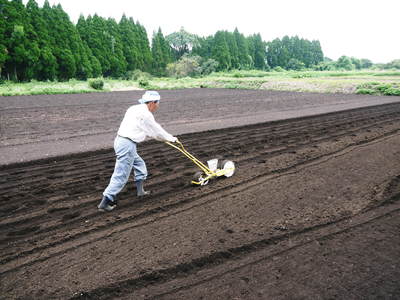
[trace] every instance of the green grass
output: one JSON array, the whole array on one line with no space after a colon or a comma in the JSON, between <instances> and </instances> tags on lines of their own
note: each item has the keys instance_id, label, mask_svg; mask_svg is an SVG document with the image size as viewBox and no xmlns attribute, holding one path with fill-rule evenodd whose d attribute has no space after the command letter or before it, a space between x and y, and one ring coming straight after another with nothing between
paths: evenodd
<instances>
[{"instance_id":1,"label":"green grass","mask_svg":"<svg viewBox=\"0 0 400 300\"><path fill-rule=\"evenodd\" d=\"M387 83L373 82L369 82L358 85L357 88L356 93L359 94L382 95L391 96L400 96L400 84L398 83L391 82Z\"/></svg>"},{"instance_id":2,"label":"green grass","mask_svg":"<svg viewBox=\"0 0 400 300\"><path fill-rule=\"evenodd\" d=\"M10 81L6 81L0 84L0 95L3 96L28 95L51 94L62 94L85 93L100 92L117 90L138 89L138 85L137 82L131 81L108 79L104 79L104 88L101 90L97 90L89 86L89 81L81 81L73 79L65 82L41 82L33 80L33 81L26 83L15 83Z\"/></svg>"},{"instance_id":3,"label":"green grass","mask_svg":"<svg viewBox=\"0 0 400 300\"><path fill-rule=\"evenodd\" d=\"M137 80L120 80L103 78L104 84L103 90L96 90L90 87L89 81L70 80L66 82L42 82L34 81L27 83L15 83L8 81L0 83L0 96L22 95L55 94L86 93L116 91L138 89L157 89L211 88L252 89L279 90L305 92L336 93L351 93L385 95L399 95L398 91L400 83L400 72L396 71L312 71L284 71L280 72L274 71L269 72L253 70L234 70L230 72L215 72L205 77L197 78L186 77L177 79L173 78L162 78L150 77L146 80L145 85Z\"/></svg>"},{"instance_id":4,"label":"green grass","mask_svg":"<svg viewBox=\"0 0 400 300\"><path fill-rule=\"evenodd\" d=\"M28 83L15 83L7 81L0 85L0 95L4 96L19 95L33 95L40 94L77 93L82 93L91 91L92 89L88 87L86 82L79 81L75 80L71 80L67 82L44 82L32 81Z\"/></svg>"}]
</instances>

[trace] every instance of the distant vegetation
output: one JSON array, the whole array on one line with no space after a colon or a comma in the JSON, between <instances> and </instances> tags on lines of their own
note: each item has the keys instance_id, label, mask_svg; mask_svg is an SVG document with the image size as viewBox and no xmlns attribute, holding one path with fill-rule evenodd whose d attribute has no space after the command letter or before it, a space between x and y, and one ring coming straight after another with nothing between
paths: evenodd
<instances>
[{"instance_id":1,"label":"distant vegetation","mask_svg":"<svg viewBox=\"0 0 400 300\"><path fill-rule=\"evenodd\" d=\"M4 81L0 86L0 96L20 95L75 93L83 93L105 91L117 91L137 89L156 89L207 88L254 89L295 91L300 92L343 93L354 93L378 95L400 95L400 71L280 71L242 70L232 70L224 72L214 72L210 74L196 77L182 77L178 78L166 77L156 77L140 71L132 72L132 79L122 79L100 78L96 80L91 79L84 81L72 79L62 82L38 81L34 80L26 83L17 83L10 81Z\"/></svg>"},{"instance_id":2,"label":"distant vegetation","mask_svg":"<svg viewBox=\"0 0 400 300\"><path fill-rule=\"evenodd\" d=\"M111 18L107 19L97 16L80 17L77 24L73 24L60 5L51 6L47 0L41 8L34 0L29 0L25 6L21 0L0 0L0 85L8 85L1 89L3 94L12 93L9 89L13 83L24 82L53 82L58 83L79 80L87 83L79 84L81 92L87 89L113 89L106 84L114 79L135 82L136 88L151 88L160 77L177 79L194 78L193 82L202 82L201 86L208 86L206 78L225 73L232 86L231 77L237 78L241 86L246 86L240 78L251 77L265 78L270 77L277 78L277 74L290 74L280 76L293 79L327 77L314 71L331 72L331 76L348 76L349 72L368 69L372 72L379 70L400 70L400 59L386 64L377 65L369 60L343 56L336 61L324 57L319 40L311 41L297 37L286 37L267 42L263 41L259 33L244 37L236 28L234 32L218 31L213 35L206 37L200 37L183 30L164 36L160 27L153 35L150 43L145 28L138 22L124 15L119 22ZM374 90L371 86L359 88L366 93ZM53 85L46 84L47 92L51 93ZM261 82L257 81L255 87Z\"/></svg>"},{"instance_id":3,"label":"distant vegetation","mask_svg":"<svg viewBox=\"0 0 400 300\"><path fill-rule=\"evenodd\" d=\"M381 95L400 96L400 83L392 83L372 82L366 82L368 83L364 83L357 86L357 93L360 94Z\"/></svg>"}]
</instances>

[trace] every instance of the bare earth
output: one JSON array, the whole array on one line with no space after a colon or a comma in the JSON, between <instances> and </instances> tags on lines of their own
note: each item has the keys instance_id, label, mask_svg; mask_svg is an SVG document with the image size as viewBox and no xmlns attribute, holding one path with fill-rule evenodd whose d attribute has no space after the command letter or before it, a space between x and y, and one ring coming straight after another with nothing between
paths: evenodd
<instances>
[{"instance_id":1,"label":"bare earth","mask_svg":"<svg viewBox=\"0 0 400 300\"><path fill-rule=\"evenodd\" d=\"M114 167L112 140L124 111L142 92L123 92L104 94L0 98L2 127L0 181L0 299L400 299L400 102L398 97L378 97L233 90L200 90L162 91L163 105L156 118L180 139L201 160L224 157L235 161L238 170L233 177L215 180L203 187L192 187L189 183L196 168L177 151L160 142L150 141L140 144L139 151L147 163L150 174L147 187L152 191L152 196L140 201L135 197L132 179L120 195L117 210L107 214L97 212L96 207Z\"/></svg>"},{"instance_id":2,"label":"bare earth","mask_svg":"<svg viewBox=\"0 0 400 300\"><path fill-rule=\"evenodd\" d=\"M68 154L110 148L126 109L137 102L144 91L129 91L122 92L83 94L23 96L15 97L0 97L0 135L0 165ZM177 135L187 133L216 129L305 116L400 101L399 97L366 96L362 95L308 93L276 92L261 90L199 89L187 89L185 90L161 91L162 101L161 108L156 114L156 119L168 130Z\"/></svg>"}]
</instances>

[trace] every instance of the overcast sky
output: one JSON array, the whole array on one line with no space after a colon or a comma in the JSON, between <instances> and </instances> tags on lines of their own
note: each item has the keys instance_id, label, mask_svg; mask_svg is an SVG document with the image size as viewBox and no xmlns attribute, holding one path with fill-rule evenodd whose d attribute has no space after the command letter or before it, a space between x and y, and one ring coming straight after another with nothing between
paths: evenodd
<instances>
[{"instance_id":1,"label":"overcast sky","mask_svg":"<svg viewBox=\"0 0 400 300\"><path fill-rule=\"evenodd\" d=\"M137 21L145 27L150 39L154 31L161 27L164 36L179 30L182 26L186 31L201 36L213 35L217 30L227 30L232 32L236 28L246 36L256 33L260 33L264 41L268 41L285 36L297 36L310 40L319 40L325 56L335 60L343 55L369 59L376 63L386 63L394 59L400 59L400 0L229 0L200 0L194 1L184 0L49 0L50 5L60 3L75 24L81 13L85 16L97 14L106 18L111 17L119 21L123 13ZM36 0L41 7L45 0Z\"/></svg>"}]
</instances>

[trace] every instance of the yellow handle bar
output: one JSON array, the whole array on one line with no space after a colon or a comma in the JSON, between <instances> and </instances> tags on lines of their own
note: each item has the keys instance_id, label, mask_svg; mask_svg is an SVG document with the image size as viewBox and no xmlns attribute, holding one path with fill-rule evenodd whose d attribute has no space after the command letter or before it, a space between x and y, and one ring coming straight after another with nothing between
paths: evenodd
<instances>
[{"instance_id":1,"label":"yellow handle bar","mask_svg":"<svg viewBox=\"0 0 400 300\"><path fill-rule=\"evenodd\" d=\"M214 172L199 160L193 155L188 152L184 147L182 143L178 140L174 143L168 142L169 141L165 142L165 143L181 152L200 168L205 174L214 176L217 174Z\"/></svg>"}]
</instances>

